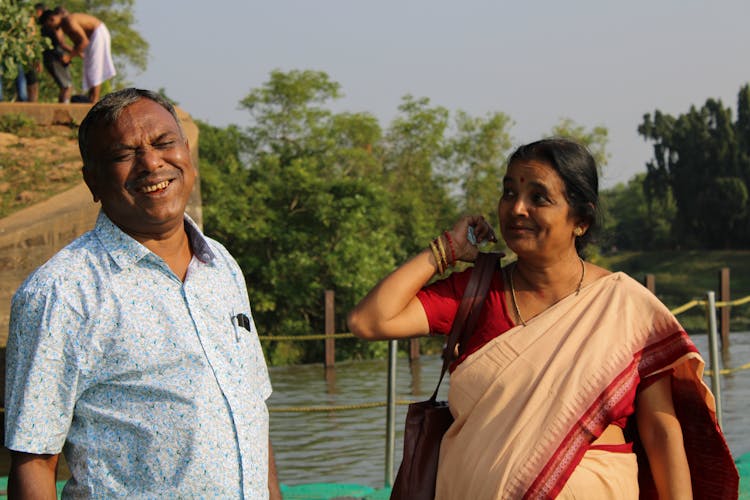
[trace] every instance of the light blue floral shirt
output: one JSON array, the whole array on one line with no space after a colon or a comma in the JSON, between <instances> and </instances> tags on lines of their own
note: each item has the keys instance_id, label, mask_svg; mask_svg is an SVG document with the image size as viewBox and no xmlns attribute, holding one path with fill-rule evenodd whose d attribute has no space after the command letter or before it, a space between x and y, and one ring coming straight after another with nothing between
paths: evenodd
<instances>
[{"instance_id":1,"label":"light blue floral shirt","mask_svg":"<svg viewBox=\"0 0 750 500\"><path fill-rule=\"evenodd\" d=\"M268 413L265 401L272 393L268 373L252 317L243 276L237 264L222 245L202 235L187 216L186 225L194 254L184 284L169 268L164 261L116 227L102 211L94 229L74 241L26 279L13 298L7 353L5 444L9 449L38 454L56 454L63 450L73 475L63 490L63 497L140 497L267 498L268 438ZM247 317L246 328L235 318L242 313Z\"/></svg>"}]
</instances>

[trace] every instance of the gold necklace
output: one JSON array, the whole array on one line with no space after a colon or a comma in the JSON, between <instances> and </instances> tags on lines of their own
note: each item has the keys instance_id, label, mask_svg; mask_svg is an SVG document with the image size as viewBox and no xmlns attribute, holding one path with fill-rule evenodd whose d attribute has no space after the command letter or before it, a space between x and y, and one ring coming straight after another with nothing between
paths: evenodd
<instances>
[{"instance_id":1,"label":"gold necklace","mask_svg":"<svg viewBox=\"0 0 750 500\"><path fill-rule=\"evenodd\" d=\"M517 264L514 262L510 270L509 277L511 292L512 303L515 313L517 317L520 321L523 326L526 326L526 323L521 314L518 305L516 297L513 279L513 273ZM583 259L579 258L582 268L581 276L578 282L575 292L576 297L579 294L585 274L585 265Z\"/></svg>"}]
</instances>

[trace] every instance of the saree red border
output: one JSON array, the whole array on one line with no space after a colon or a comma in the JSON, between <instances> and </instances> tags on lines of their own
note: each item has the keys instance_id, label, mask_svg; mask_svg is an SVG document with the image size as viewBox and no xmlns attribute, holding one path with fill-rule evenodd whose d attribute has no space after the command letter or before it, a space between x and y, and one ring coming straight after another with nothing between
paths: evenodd
<instances>
[{"instance_id":1,"label":"saree red border","mask_svg":"<svg viewBox=\"0 0 750 500\"><path fill-rule=\"evenodd\" d=\"M605 429L618 413L622 412L630 403L627 398L635 389L640 379L637 368L639 358L635 358L627 368L620 373L581 417L562 442L525 494L523 498L553 498L558 495L577 466L590 445Z\"/></svg>"},{"instance_id":2,"label":"saree red border","mask_svg":"<svg viewBox=\"0 0 750 500\"><path fill-rule=\"evenodd\" d=\"M565 438L525 494L524 498L554 498L560 493L590 445L603 431L615 415L631 402L627 399L642 378L675 365L691 365L691 359L687 358L679 364L680 359L698 351L686 333L681 329L665 338L651 344L635 355L632 363L609 385L589 408ZM716 421L713 404L709 405L706 398L707 391L698 378L702 373L693 372L694 377L686 376L690 371L687 367L681 376L673 377L673 395L676 413L682 425L686 451L691 472L694 498L734 499L738 497L739 477L730 452ZM658 498L646 455L639 439L634 425L628 425L634 441L634 450L638 458L641 498ZM711 463L711 474L707 475L700 465Z\"/></svg>"}]
</instances>

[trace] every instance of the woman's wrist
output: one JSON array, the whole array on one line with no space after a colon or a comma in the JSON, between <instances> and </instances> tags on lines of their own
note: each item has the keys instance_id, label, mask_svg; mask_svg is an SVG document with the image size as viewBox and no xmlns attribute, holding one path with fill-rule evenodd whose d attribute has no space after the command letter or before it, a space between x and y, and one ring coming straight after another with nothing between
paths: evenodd
<instances>
[{"instance_id":1,"label":"woman's wrist","mask_svg":"<svg viewBox=\"0 0 750 500\"><path fill-rule=\"evenodd\" d=\"M453 267L457 261L456 256L456 252L454 242L447 230L430 242L429 247L431 251L438 274L443 274L449 269Z\"/></svg>"}]
</instances>

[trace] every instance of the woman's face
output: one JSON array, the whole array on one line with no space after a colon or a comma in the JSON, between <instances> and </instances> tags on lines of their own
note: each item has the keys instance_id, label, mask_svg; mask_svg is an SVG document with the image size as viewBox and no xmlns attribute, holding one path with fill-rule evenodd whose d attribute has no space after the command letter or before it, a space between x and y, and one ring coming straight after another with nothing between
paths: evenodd
<instances>
[{"instance_id":1,"label":"woman's face","mask_svg":"<svg viewBox=\"0 0 750 500\"><path fill-rule=\"evenodd\" d=\"M509 166L503 181L503 192L499 202L498 211L501 232L508 247L521 258L539 258L543 260L554 260L570 252L575 253L575 239L574 230L577 224L571 208L565 196L565 185L558 173L547 162L533 161L516 161Z\"/></svg>"}]
</instances>

